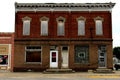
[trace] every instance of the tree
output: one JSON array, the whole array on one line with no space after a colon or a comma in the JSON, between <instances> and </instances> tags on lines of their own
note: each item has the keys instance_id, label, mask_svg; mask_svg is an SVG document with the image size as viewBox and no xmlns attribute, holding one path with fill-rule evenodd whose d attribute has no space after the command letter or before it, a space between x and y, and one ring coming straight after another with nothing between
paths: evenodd
<instances>
[{"instance_id":1,"label":"tree","mask_svg":"<svg viewBox=\"0 0 120 80\"><path fill-rule=\"evenodd\" d=\"M113 49L113 55L115 55L119 60L120 58L120 47L116 47L114 48Z\"/></svg>"}]
</instances>

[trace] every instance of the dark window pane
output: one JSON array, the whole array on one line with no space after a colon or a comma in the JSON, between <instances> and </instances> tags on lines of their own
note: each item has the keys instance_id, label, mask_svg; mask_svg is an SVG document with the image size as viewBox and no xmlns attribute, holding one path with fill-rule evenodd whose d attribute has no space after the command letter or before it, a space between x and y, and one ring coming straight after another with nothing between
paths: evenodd
<instances>
[{"instance_id":1,"label":"dark window pane","mask_svg":"<svg viewBox=\"0 0 120 80\"><path fill-rule=\"evenodd\" d=\"M52 58L52 62L56 62L56 58Z\"/></svg>"},{"instance_id":2,"label":"dark window pane","mask_svg":"<svg viewBox=\"0 0 120 80\"><path fill-rule=\"evenodd\" d=\"M62 51L63 50L67 51L68 49L68 47L62 47Z\"/></svg>"},{"instance_id":3,"label":"dark window pane","mask_svg":"<svg viewBox=\"0 0 120 80\"><path fill-rule=\"evenodd\" d=\"M27 51L26 54L26 62L41 62L41 51L37 51L31 52Z\"/></svg>"},{"instance_id":4,"label":"dark window pane","mask_svg":"<svg viewBox=\"0 0 120 80\"><path fill-rule=\"evenodd\" d=\"M0 65L7 65L8 63L8 55L0 55Z\"/></svg>"},{"instance_id":5,"label":"dark window pane","mask_svg":"<svg viewBox=\"0 0 120 80\"><path fill-rule=\"evenodd\" d=\"M89 61L89 47L87 46L81 46L77 45L76 47L75 45L75 63L88 63Z\"/></svg>"},{"instance_id":6,"label":"dark window pane","mask_svg":"<svg viewBox=\"0 0 120 80\"><path fill-rule=\"evenodd\" d=\"M56 52L52 52L52 62L56 62Z\"/></svg>"}]
</instances>

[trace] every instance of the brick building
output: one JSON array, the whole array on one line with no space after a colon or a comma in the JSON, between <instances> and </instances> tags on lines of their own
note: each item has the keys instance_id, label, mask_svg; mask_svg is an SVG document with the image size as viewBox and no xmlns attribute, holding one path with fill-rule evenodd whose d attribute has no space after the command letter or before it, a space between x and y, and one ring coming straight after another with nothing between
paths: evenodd
<instances>
[{"instance_id":1,"label":"brick building","mask_svg":"<svg viewBox=\"0 0 120 80\"><path fill-rule=\"evenodd\" d=\"M8 70L12 71L13 69L13 61L14 47L14 33L5 33L1 32L0 35L0 70Z\"/></svg>"},{"instance_id":2,"label":"brick building","mask_svg":"<svg viewBox=\"0 0 120 80\"><path fill-rule=\"evenodd\" d=\"M112 3L15 3L15 37L14 41L15 41L14 65L13 70L16 71L27 71L31 70L36 71L42 71L51 68L56 68L60 69L65 68L76 70L84 70L102 68L106 68L111 69L113 65L112 64L112 18L111 14L113 6L116 4Z\"/></svg>"}]
</instances>

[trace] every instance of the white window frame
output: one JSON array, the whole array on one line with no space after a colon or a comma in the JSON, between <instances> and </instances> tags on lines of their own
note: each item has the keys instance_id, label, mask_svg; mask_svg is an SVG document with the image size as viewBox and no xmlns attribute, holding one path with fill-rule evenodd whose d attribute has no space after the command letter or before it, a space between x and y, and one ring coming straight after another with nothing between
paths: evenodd
<instances>
[{"instance_id":1,"label":"white window frame","mask_svg":"<svg viewBox=\"0 0 120 80\"><path fill-rule=\"evenodd\" d=\"M41 23L40 28L41 26L41 36L48 36L48 26L49 18L48 18L44 16L45 17L43 17L40 19Z\"/></svg>"},{"instance_id":2,"label":"white window frame","mask_svg":"<svg viewBox=\"0 0 120 80\"><path fill-rule=\"evenodd\" d=\"M27 16L23 18L22 17L23 25L23 35L26 36L30 35L30 26L31 18Z\"/></svg>"},{"instance_id":3,"label":"white window frame","mask_svg":"<svg viewBox=\"0 0 120 80\"><path fill-rule=\"evenodd\" d=\"M65 18L60 16L60 17L57 18L57 35L60 36L64 36L65 34ZM59 21L62 20L64 22Z\"/></svg>"},{"instance_id":4,"label":"white window frame","mask_svg":"<svg viewBox=\"0 0 120 80\"><path fill-rule=\"evenodd\" d=\"M83 20L78 20L78 36L84 36L85 34L85 21Z\"/></svg>"},{"instance_id":5,"label":"white window frame","mask_svg":"<svg viewBox=\"0 0 120 80\"><path fill-rule=\"evenodd\" d=\"M80 16L81 17L77 18L78 26L78 36L84 36L85 34L85 23L86 19L84 17Z\"/></svg>"},{"instance_id":6,"label":"white window frame","mask_svg":"<svg viewBox=\"0 0 120 80\"><path fill-rule=\"evenodd\" d=\"M99 17L94 18L95 22L95 27L96 35L98 36L102 36L103 34L103 18L102 18L98 16Z\"/></svg>"},{"instance_id":7,"label":"white window frame","mask_svg":"<svg viewBox=\"0 0 120 80\"><path fill-rule=\"evenodd\" d=\"M96 35L103 35L103 30L102 21L100 20L96 20Z\"/></svg>"}]
</instances>

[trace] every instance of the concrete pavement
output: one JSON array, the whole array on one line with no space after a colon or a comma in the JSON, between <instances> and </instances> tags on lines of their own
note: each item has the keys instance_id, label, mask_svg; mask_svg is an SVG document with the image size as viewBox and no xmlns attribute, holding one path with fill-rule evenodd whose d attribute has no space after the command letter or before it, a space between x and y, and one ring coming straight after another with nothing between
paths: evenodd
<instances>
[{"instance_id":1,"label":"concrete pavement","mask_svg":"<svg viewBox=\"0 0 120 80\"><path fill-rule=\"evenodd\" d=\"M23 79L27 80L25 79L34 80L40 80L38 79L43 80L74 80L72 79L77 80L84 80L85 78L85 80L89 79L93 80L93 79L97 80L98 79L106 79L104 80L110 79L117 80L118 79L119 80L120 78L120 71L115 71L115 73L103 73L105 74L101 73L97 73L87 72L82 72L68 73L58 73L54 74L56 73L52 74L46 74L39 72L0 72L0 80L20 80L18 79L23 80L21 79L25 80Z\"/></svg>"}]
</instances>

